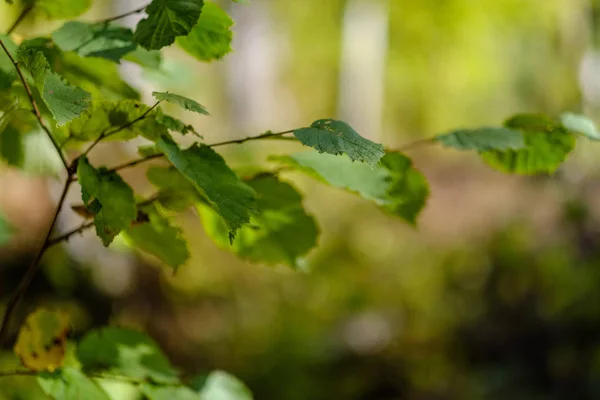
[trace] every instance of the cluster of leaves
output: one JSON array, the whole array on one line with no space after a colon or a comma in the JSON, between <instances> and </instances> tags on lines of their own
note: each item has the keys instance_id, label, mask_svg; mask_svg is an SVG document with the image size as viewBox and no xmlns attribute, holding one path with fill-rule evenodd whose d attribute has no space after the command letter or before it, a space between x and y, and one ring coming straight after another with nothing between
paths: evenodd
<instances>
[{"instance_id":1,"label":"cluster of leaves","mask_svg":"<svg viewBox=\"0 0 600 400\"><path fill-rule=\"evenodd\" d=\"M54 144L67 173L65 193L76 180L81 186L82 204L72 208L91 222L103 244L108 247L119 234L133 247L150 254L177 270L190 256L182 230L173 222L176 214L195 207L209 236L220 246L248 260L271 265L286 264L295 268L318 242L319 224L303 207L301 193L280 175L284 172L301 172L327 185L350 192L376 204L384 212L414 225L429 196L427 181L406 155L364 138L345 122L329 119L316 120L309 126L278 133L269 132L237 141L206 144L192 126L164 112L160 104L171 103L198 114L208 115L207 109L194 100L173 93L153 92L156 102L151 107L139 101L140 95L118 76L117 64L130 61L148 69L161 68L161 48L175 44L201 61L220 59L230 50L232 20L219 6L204 0L154 0L141 10L148 15L132 30L117 25L117 17L96 23L71 21L46 36L32 38L16 43L11 36L0 36L3 51L0 55L0 156L8 165L27 167L26 137L43 133ZM37 316L24 327L16 350L26 366L37 372L40 354L54 361L44 361L37 381L54 399L105 398L89 374L109 372L138 380L141 390L148 399L167 398L180 399L197 398L197 393L183 385L155 344L141 334L112 327L89 333L77 347L77 364L63 364L67 337L61 318ZM429 142L460 150L476 151L487 164L501 171L518 174L553 173L574 149L577 134L597 141L600 137L593 123L581 116L567 113L557 120L544 115L522 114L508 119L502 126L458 130L436 136ZM291 154L269 156L273 168L246 175L233 171L214 147L231 143L280 138L286 135L312 149ZM93 165L87 156L99 142L129 140L140 137L150 142L139 149L140 158L116 167ZM137 196L118 171L159 157L167 161L167 166L148 168L147 178L157 191L147 199ZM81 15L89 6L89 0L50 1L26 0L25 10L44 13L48 18L71 18ZM199 138L191 147L181 148L176 137L192 133ZM54 239L48 237L42 250L68 237L80 228ZM0 242L6 239L7 224L0 218ZM69 162L63 151L78 151L78 156Z\"/></svg>"}]
</instances>

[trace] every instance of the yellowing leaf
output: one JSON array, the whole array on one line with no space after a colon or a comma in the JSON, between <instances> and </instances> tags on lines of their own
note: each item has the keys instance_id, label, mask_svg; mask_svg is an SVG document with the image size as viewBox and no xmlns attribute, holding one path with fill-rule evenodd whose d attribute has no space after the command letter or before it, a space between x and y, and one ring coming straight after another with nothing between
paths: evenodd
<instances>
[{"instance_id":1,"label":"yellowing leaf","mask_svg":"<svg viewBox=\"0 0 600 400\"><path fill-rule=\"evenodd\" d=\"M39 309L28 316L19 333L18 339L13 350L27 368L36 371L53 371L62 366L65 355L67 337L70 327L68 316L64 311L45 309Z\"/></svg>"}]
</instances>

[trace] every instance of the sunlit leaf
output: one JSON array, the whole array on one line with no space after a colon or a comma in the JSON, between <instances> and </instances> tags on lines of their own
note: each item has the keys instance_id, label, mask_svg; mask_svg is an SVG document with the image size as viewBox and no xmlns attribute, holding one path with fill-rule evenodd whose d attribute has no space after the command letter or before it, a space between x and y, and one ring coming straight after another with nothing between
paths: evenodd
<instances>
[{"instance_id":1,"label":"sunlit leaf","mask_svg":"<svg viewBox=\"0 0 600 400\"><path fill-rule=\"evenodd\" d=\"M14 348L16 354L27 368L36 371L53 371L63 365L65 354L67 336L70 330L69 318L65 312L58 310L53 310L41 308L29 315L20 330L17 341Z\"/></svg>"},{"instance_id":2,"label":"sunlit leaf","mask_svg":"<svg viewBox=\"0 0 600 400\"><path fill-rule=\"evenodd\" d=\"M245 182L257 192L257 212L252 214L249 224L242 226L232 244L229 243L227 227L215 212L210 208L202 204L198 204L198 210L207 233L222 247L233 251L243 258L256 262L274 265L284 263L297 268L302 256L306 255L317 244L318 228L313 217L307 214L302 205L302 196L292 185L278 180L276 176L268 174L261 174Z\"/></svg>"},{"instance_id":3,"label":"sunlit leaf","mask_svg":"<svg viewBox=\"0 0 600 400\"><path fill-rule=\"evenodd\" d=\"M126 60L137 64L144 68L151 70L157 70L161 67L163 60L161 52L157 50L147 50L144 48L139 46L132 52L127 54L124 58Z\"/></svg>"},{"instance_id":4,"label":"sunlit leaf","mask_svg":"<svg viewBox=\"0 0 600 400\"><path fill-rule=\"evenodd\" d=\"M105 246L108 246L119 232L129 227L137 217L137 209L133 191L115 171L111 172L104 168L97 169L91 166L87 158L83 157L79 160L77 173L82 189L82 199L88 211L95 215L94 220L96 231Z\"/></svg>"},{"instance_id":5,"label":"sunlit leaf","mask_svg":"<svg viewBox=\"0 0 600 400\"><path fill-rule=\"evenodd\" d=\"M518 149L525 147L525 143L522 131L501 127L499 128L489 127L477 129L464 129L437 136L434 138L443 145L460 150L473 150L480 151Z\"/></svg>"},{"instance_id":6,"label":"sunlit leaf","mask_svg":"<svg viewBox=\"0 0 600 400\"><path fill-rule=\"evenodd\" d=\"M253 396L249 389L245 386L246 385L234 376L224 371L215 371L210 373L200 391L200 398L203 400L252 400Z\"/></svg>"},{"instance_id":7,"label":"sunlit leaf","mask_svg":"<svg viewBox=\"0 0 600 400\"><path fill-rule=\"evenodd\" d=\"M193 100L182 96L166 92L153 92L152 94L156 99L160 101L164 101L175 104L182 108L196 113L205 115L209 115L209 114L205 107Z\"/></svg>"},{"instance_id":8,"label":"sunlit leaf","mask_svg":"<svg viewBox=\"0 0 600 400\"><path fill-rule=\"evenodd\" d=\"M304 145L313 147L321 153L327 153L335 155L346 154L353 161L359 161L371 164L376 164L383 157L385 153L382 145L373 142L360 136L351 126L344 122L328 119L323 119L314 122L309 128L303 128L295 130L294 134Z\"/></svg>"},{"instance_id":9,"label":"sunlit leaf","mask_svg":"<svg viewBox=\"0 0 600 400\"><path fill-rule=\"evenodd\" d=\"M130 329L115 327L106 327L101 329L89 332L81 341L78 348L78 357L85 371L105 371L111 374L121 375L142 380L149 379L158 383L178 383L178 378L176 372L153 339L141 332Z\"/></svg>"},{"instance_id":10,"label":"sunlit leaf","mask_svg":"<svg viewBox=\"0 0 600 400\"><path fill-rule=\"evenodd\" d=\"M133 42L133 32L129 29L114 25L101 23L97 24L92 24L76 21L69 21L56 31L52 33L52 38L55 44L63 51L73 51L82 56L105 58L118 63L124 56L137 48L137 44Z\"/></svg>"},{"instance_id":11,"label":"sunlit leaf","mask_svg":"<svg viewBox=\"0 0 600 400\"><path fill-rule=\"evenodd\" d=\"M141 393L149 400L204 400L198 393L187 387L181 386L171 386L165 387L155 386L148 384L141 385Z\"/></svg>"},{"instance_id":12,"label":"sunlit leaf","mask_svg":"<svg viewBox=\"0 0 600 400\"><path fill-rule=\"evenodd\" d=\"M204 0L153 0L145 10L148 15L148 17L140 21L137 26L134 37L135 41L148 50L157 50L173 43L176 37L188 35L198 21L204 4Z\"/></svg>"},{"instance_id":13,"label":"sunlit leaf","mask_svg":"<svg viewBox=\"0 0 600 400\"><path fill-rule=\"evenodd\" d=\"M207 202L224 220L230 230L230 235L233 237L239 228L250 220L250 212L255 209L255 193L250 187L243 183L227 165L222 157L208 146L195 144L187 149L182 151L169 137L165 136L156 143L169 160L185 177L189 179Z\"/></svg>"},{"instance_id":14,"label":"sunlit leaf","mask_svg":"<svg viewBox=\"0 0 600 400\"><path fill-rule=\"evenodd\" d=\"M27 3L33 4L36 10L40 10L47 18L61 20L78 17L84 13L89 9L92 0L26 0Z\"/></svg>"},{"instance_id":15,"label":"sunlit leaf","mask_svg":"<svg viewBox=\"0 0 600 400\"><path fill-rule=\"evenodd\" d=\"M592 140L600 140L600 133L597 128L594 122L590 119L582 115L571 113L565 113L561 115L561 121L564 127L569 131L581 134L587 137Z\"/></svg>"},{"instance_id":16,"label":"sunlit leaf","mask_svg":"<svg viewBox=\"0 0 600 400\"><path fill-rule=\"evenodd\" d=\"M347 190L373 202L388 212L400 217L412 225L416 224L416 218L425 205L429 192L427 182L423 175L413 167L410 159L400 153L394 152L389 152L382 158L381 163L372 167L366 164L352 162L347 156L336 156L314 152L302 152L287 156L271 157L272 160L276 160L290 167L305 173L331 186Z\"/></svg>"},{"instance_id":17,"label":"sunlit leaf","mask_svg":"<svg viewBox=\"0 0 600 400\"><path fill-rule=\"evenodd\" d=\"M206 61L218 60L222 58L231 51L232 33L231 29L233 22L227 13L214 3L206 2L203 8L198 22L187 36L183 37L177 38L177 45L181 47L185 51L199 60Z\"/></svg>"},{"instance_id":18,"label":"sunlit leaf","mask_svg":"<svg viewBox=\"0 0 600 400\"><path fill-rule=\"evenodd\" d=\"M101 388L91 379L79 370L72 367L67 367L51 373L47 372L37 375L37 381L44 391L47 394L56 400L109 400L111 399L105 391Z\"/></svg>"},{"instance_id":19,"label":"sunlit leaf","mask_svg":"<svg viewBox=\"0 0 600 400\"><path fill-rule=\"evenodd\" d=\"M69 86L57 75L51 71L48 62L42 52L21 47L18 52L19 59L21 60L26 70L32 75L35 85L40 92L42 98L59 126L79 116L88 108L91 97L90 94L77 87Z\"/></svg>"}]
</instances>

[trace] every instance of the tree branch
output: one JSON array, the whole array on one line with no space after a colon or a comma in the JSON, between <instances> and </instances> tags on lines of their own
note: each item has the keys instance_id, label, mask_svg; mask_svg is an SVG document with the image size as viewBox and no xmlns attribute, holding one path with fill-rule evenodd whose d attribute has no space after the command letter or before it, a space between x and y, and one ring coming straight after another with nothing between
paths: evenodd
<instances>
[{"instance_id":1,"label":"tree branch","mask_svg":"<svg viewBox=\"0 0 600 400\"><path fill-rule=\"evenodd\" d=\"M69 170L69 164L67 160L62 152L60 147L53 137L50 130L45 123L42 117L36 102L33 96L32 91L25 78L20 68L15 60L8 50L3 41L0 38L0 45L8 57L15 68L24 87L31 104L32 104L34 114L39 124L48 136L59 155L64 166L67 171Z\"/></svg>"},{"instance_id":2,"label":"tree branch","mask_svg":"<svg viewBox=\"0 0 600 400\"><path fill-rule=\"evenodd\" d=\"M28 5L23 9L21 13L15 21L10 27L5 34L9 35L14 31L32 10L33 9L33 5L29 4L31 5Z\"/></svg>"},{"instance_id":3,"label":"tree branch","mask_svg":"<svg viewBox=\"0 0 600 400\"><path fill-rule=\"evenodd\" d=\"M124 18L128 16L143 12L150 4L149 2L148 4L136 9L116 16L101 20L96 23L107 23Z\"/></svg>"}]
</instances>

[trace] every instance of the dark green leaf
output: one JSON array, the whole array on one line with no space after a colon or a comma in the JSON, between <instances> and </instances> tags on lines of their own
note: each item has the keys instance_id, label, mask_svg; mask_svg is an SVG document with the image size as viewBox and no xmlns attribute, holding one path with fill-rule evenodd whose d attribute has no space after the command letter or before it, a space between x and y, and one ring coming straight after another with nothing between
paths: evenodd
<instances>
[{"instance_id":1,"label":"dark green leaf","mask_svg":"<svg viewBox=\"0 0 600 400\"><path fill-rule=\"evenodd\" d=\"M149 400L205 400L200 395L188 387L180 386L161 387L145 384L141 386L141 393Z\"/></svg>"},{"instance_id":2,"label":"dark green leaf","mask_svg":"<svg viewBox=\"0 0 600 400\"><path fill-rule=\"evenodd\" d=\"M250 187L243 183L227 165L222 157L207 146L195 144L186 150L182 150L169 137L165 136L156 143L171 162L185 177L189 179L207 202L225 221L230 230L231 238L239 228L250 220L250 212L255 209L255 193Z\"/></svg>"},{"instance_id":3,"label":"dark green leaf","mask_svg":"<svg viewBox=\"0 0 600 400\"><path fill-rule=\"evenodd\" d=\"M82 199L84 204L89 211L95 214L94 220L97 234L102 240L105 246L108 246L119 232L129 227L137 217L137 209L133 191L116 172L110 172L104 168L96 169L90 165L86 157L79 159L78 168L78 178L82 188ZM98 202L101 207L98 213Z\"/></svg>"},{"instance_id":4,"label":"dark green leaf","mask_svg":"<svg viewBox=\"0 0 600 400\"><path fill-rule=\"evenodd\" d=\"M12 83L18 78L16 69L4 51L0 51L0 90L2 90L10 88ZM14 58L16 56L17 48L15 44L8 35L0 34L0 38L11 54Z\"/></svg>"},{"instance_id":5,"label":"dark green leaf","mask_svg":"<svg viewBox=\"0 0 600 400\"><path fill-rule=\"evenodd\" d=\"M150 222L133 226L128 229L124 232L135 247L139 249L155 256L166 264L177 270L177 268L185 263L189 257L189 253L186 240L184 239L182 230L176 227L172 226L170 221L165 217L159 213L155 206L151 205L141 210L149 216Z\"/></svg>"},{"instance_id":6,"label":"dark green leaf","mask_svg":"<svg viewBox=\"0 0 600 400\"><path fill-rule=\"evenodd\" d=\"M252 400L253 396L249 389L238 379L234 376L224 371L213 371L208 377L200 392L200 398L203 400Z\"/></svg>"},{"instance_id":7,"label":"dark green leaf","mask_svg":"<svg viewBox=\"0 0 600 400\"><path fill-rule=\"evenodd\" d=\"M436 140L445 146L461 150L474 150L478 151L501 150L501 151L510 149L517 150L525 147L523 135L521 131L502 127L498 128L490 127L485 128L454 131L443 135L436 136Z\"/></svg>"},{"instance_id":8,"label":"dark green leaf","mask_svg":"<svg viewBox=\"0 0 600 400\"><path fill-rule=\"evenodd\" d=\"M203 201L201 195L189 179L185 177L174 167L169 168L155 167L150 167L147 172L148 180L160 190L157 197L157 202L163 207L169 210L176 211L183 211L195 204Z\"/></svg>"},{"instance_id":9,"label":"dark green leaf","mask_svg":"<svg viewBox=\"0 0 600 400\"><path fill-rule=\"evenodd\" d=\"M566 158L575 145L575 137L560 124L545 116L534 114L520 114L508 120L505 124L507 128L520 130L524 133L525 147L519 150L491 151L482 153L482 158L491 166L503 172L525 175L540 173L553 173Z\"/></svg>"},{"instance_id":10,"label":"dark green leaf","mask_svg":"<svg viewBox=\"0 0 600 400\"><path fill-rule=\"evenodd\" d=\"M116 374L141 380L148 379L158 383L178 383L178 378L176 372L153 339L141 332L129 329L116 327L106 327L101 329L89 332L81 341L78 348L78 358L86 371L106 371L112 374Z\"/></svg>"},{"instance_id":11,"label":"dark green leaf","mask_svg":"<svg viewBox=\"0 0 600 400\"><path fill-rule=\"evenodd\" d=\"M222 58L231 51L232 33L231 29L233 22L227 13L214 3L206 2L204 6L198 22L187 36L178 38L177 43L181 48L194 57L202 61L208 61L217 60Z\"/></svg>"},{"instance_id":12,"label":"dark green leaf","mask_svg":"<svg viewBox=\"0 0 600 400\"><path fill-rule=\"evenodd\" d=\"M198 21L204 4L204 0L153 0L146 10L148 17L140 21L137 26L134 37L135 41L148 50L157 50L173 43L176 37L188 35Z\"/></svg>"},{"instance_id":13,"label":"dark green leaf","mask_svg":"<svg viewBox=\"0 0 600 400\"><path fill-rule=\"evenodd\" d=\"M9 165L18 166L22 166L24 162L24 146L22 134L12 124L8 124L0 133L0 158L4 159Z\"/></svg>"},{"instance_id":14,"label":"dark green leaf","mask_svg":"<svg viewBox=\"0 0 600 400\"><path fill-rule=\"evenodd\" d=\"M14 229L0 212L0 246L1 246L9 242L9 241L12 237L14 233Z\"/></svg>"},{"instance_id":15,"label":"dark green leaf","mask_svg":"<svg viewBox=\"0 0 600 400\"><path fill-rule=\"evenodd\" d=\"M561 115L561 121L564 127L569 131L581 134L587 137L592 140L600 140L600 133L597 128L594 122L590 119L582 115L571 113L565 113Z\"/></svg>"},{"instance_id":16,"label":"dark green leaf","mask_svg":"<svg viewBox=\"0 0 600 400\"><path fill-rule=\"evenodd\" d=\"M63 20L78 17L87 11L91 4L91 0L27 0L28 3L33 3L35 7L35 10L41 10L46 17L50 19L54 19Z\"/></svg>"},{"instance_id":17,"label":"dark green leaf","mask_svg":"<svg viewBox=\"0 0 600 400\"><path fill-rule=\"evenodd\" d=\"M44 392L56 400L78 400L82 399L89 400L110 400L110 397L92 380L80 371L72 367L67 367L51 373L47 372L41 373L37 375L37 380Z\"/></svg>"},{"instance_id":18,"label":"dark green leaf","mask_svg":"<svg viewBox=\"0 0 600 400\"><path fill-rule=\"evenodd\" d=\"M34 50L21 47L18 52L18 56L23 63L26 70L32 75L35 85L39 91L43 100L59 126L60 126L82 114L88 108L91 95L79 88L66 85L61 78L50 70L50 67L45 57L41 51Z\"/></svg>"},{"instance_id":19,"label":"dark green leaf","mask_svg":"<svg viewBox=\"0 0 600 400\"><path fill-rule=\"evenodd\" d=\"M400 153L394 152L386 153L381 162L373 167L362 163L355 163L345 156L336 156L314 152L302 152L287 156L271 158L307 174L329 185L350 191L374 202L383 209L402 218L413 226L416 222L417 216L425 205L429 192L427 182L423 175L413 167L410 159Z\"/></svg>"},{"instance_id":20,"label":"dark green leaf","mask_svg":"<svg viewBox=\"0 0 600 400\"><path fill-rule=\"evenodd\" d=\"M164 101L175 104L184 109L187 110L198 113L198 114L209 115L209 114L205 107L193 100L182 96L166 92L153 92L152 94L156 99L160 101Z\"/></svg>"},{"instance_id":21,"label":"dark green leaf","mask_svg":"<svg viewBox=\"0 0 600 400\"><path fill-rule=\"evenodd\" d=\"M178 119L164 113L159 107L156 113L156 119L158 123L164 126L171 131L179 132L184 135L191 132L196 136L203 139L202 135L198 134L192 125L187 125L182 121Z\"/></svg>"},{"instance_id":22,"label":"dark green leaf","mask_svg":"<svg viewBox=\"0 0 600 400\"><path fill-rule=\"evenodd\" d=\"M347 154L353 162L356 160L370 164L376 164L383 157L385 153L382 145L373 142L360 136L356 131L345 122L328 119L323 119L314 122L309 128L303 128L295 130L294 134L304 145L312 147L321 153L327 153L335 155Z\"/></svg>"},{"instance_id":23,"label":"dark green leaf","mask_svg":"<svg viewBox=\"0 0 600 400\"><path fill-rule=\"evenodd\" d=\"M318 230L315 220L304 211L302 204L302 196L294 187L287 183L279 181L275 175L263 174L246 181L248 185L254 189L257 194L257 213L252 214L249 224L243 226L238 233L232 245L229 244L227 227L215 212L210 208L202 204L198 204L198 209L207 232L221 247L232 250L243 258L272 265L285 263L293 267L298 267L300 258L317 245Z\"/></svg>"},{"instance_id":24,"label":"dark green leaf","mask_svg":"<svg viewBox=\"0 0 600 400\"><path fill-rule=\"evenodd\" d=\"M133 41L133 32L129 29L113 25L101 23L97 24L90 24L77 21L69 21L52 34L52 38L57 46L64 51L73 51L82 56L105 58L115 62L119 63L120 59L137 48L137 46Z\"/></svg>"}]
</instances>

